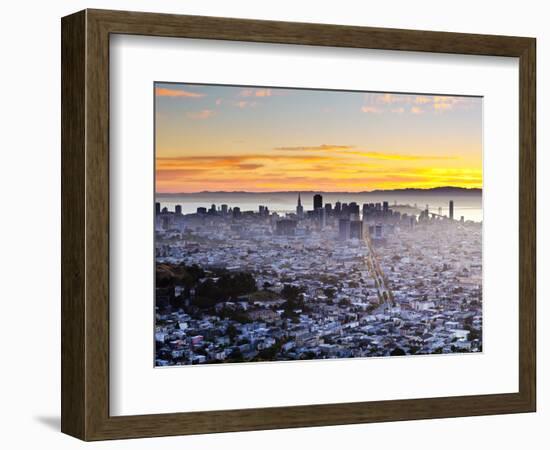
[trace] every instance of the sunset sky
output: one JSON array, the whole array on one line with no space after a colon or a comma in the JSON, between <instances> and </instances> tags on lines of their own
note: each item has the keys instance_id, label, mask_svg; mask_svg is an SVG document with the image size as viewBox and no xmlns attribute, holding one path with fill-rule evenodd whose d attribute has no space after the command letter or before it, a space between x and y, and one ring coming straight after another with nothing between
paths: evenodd
<instances>
[{"instance_id":1,"label":"sunset sky","mask_svg":"<svg viewBox=\"0 0 550 450\"><path fill-rule=\"evenodd\" d=\"M346 191L351 192L401 188L427 188L443 186L482 187L482 99L473 97L390 94L354 92L163 83L155 83L156 142L156 189L157 193L213 191Z\"/></svg>"}]
</instances>

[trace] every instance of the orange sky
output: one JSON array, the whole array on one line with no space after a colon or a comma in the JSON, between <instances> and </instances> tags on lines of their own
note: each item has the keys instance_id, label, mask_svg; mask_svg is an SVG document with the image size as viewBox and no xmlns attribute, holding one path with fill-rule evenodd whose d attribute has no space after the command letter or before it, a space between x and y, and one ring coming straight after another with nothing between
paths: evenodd
<instances>
[{"instance_id":1,"label":"orange sky","mask_svg":"<svg viewBox=\"0 0 550 450\"><path fill-rule=\"evenodd\" d=\"M156 192L236 191L367 191L376 189L423 188L443 186L482 187L482 137L481 130L482 102L481 98L283 89L251 88L181 84L156 84Z\"/></svg>"}]
</instances>

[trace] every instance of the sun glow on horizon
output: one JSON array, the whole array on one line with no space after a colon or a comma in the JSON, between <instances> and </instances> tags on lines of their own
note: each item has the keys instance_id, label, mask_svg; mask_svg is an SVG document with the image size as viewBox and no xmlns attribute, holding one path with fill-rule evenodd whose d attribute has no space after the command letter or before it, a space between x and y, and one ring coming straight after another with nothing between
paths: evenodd
<instances>
[{"instance_id":1,"label":"sun glow on horizon","mask_svg":"<svg viewBox=\"0 0 550 450\"><path fill-rule=\"evenodd\" d=\"M389 94L311 90L158 83L155 87L156 123L156 193L186 193L208 191L245 191L252 192L293 191L360 192L380 189L427 188L444 187L482 188L482 161L481 98L471 97Z\"/></svg>"}]
</instances>

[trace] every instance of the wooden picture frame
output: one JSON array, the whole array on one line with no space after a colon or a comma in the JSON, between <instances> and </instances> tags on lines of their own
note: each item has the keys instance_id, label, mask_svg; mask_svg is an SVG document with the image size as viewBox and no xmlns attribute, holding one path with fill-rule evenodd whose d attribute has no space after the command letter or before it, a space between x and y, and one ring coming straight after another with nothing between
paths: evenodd
<instances>
[{"instance_id":1,"label":"wooden picture frame","mask_svg":"<svg viewBox=\"0 0 550 450\"><path fill-rule=\"evenodd\" d=\"M62 18L62 421L62 432L86 440L98 440L346 424L526 412L536 411L536 268L535 55L536 41L532 38L344 26L99 10L86 10ZM109 416L109 35L118 33L140 35L392 50L514 57L519 58L519 125L520 190L519 195L519 393L365 402L132 416Z\"/></svg>"}]
</instances>

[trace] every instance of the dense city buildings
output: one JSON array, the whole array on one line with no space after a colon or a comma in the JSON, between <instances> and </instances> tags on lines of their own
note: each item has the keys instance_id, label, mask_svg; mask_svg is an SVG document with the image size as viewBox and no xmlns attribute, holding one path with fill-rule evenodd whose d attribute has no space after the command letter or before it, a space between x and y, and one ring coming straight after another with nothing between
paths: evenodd
<instances>
[{"instance_id":1,"label":"dense city buildings","mask_svg":"<svg viewBox=\"0 0 550 450\"><path fill-rule=\"evenodd\" d=\"M157 366L253 361L267 361L474 352L482 351L482 227L481 222L454 220L454 199L449 201L448 215L432 211L428 205L422 210L410 205L391 205L388 201L361 204L344 199L324 204L320 192L306 199L312 210L304 210L305 197L296 192L296 204L285 211L273 211L267 203L247 211L231 204L197 206L196 212L184 214L180 205L170 210L157 202L155 209L156 295L156 362Z\"/></svg>"}]
</instances>

